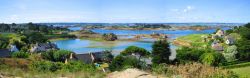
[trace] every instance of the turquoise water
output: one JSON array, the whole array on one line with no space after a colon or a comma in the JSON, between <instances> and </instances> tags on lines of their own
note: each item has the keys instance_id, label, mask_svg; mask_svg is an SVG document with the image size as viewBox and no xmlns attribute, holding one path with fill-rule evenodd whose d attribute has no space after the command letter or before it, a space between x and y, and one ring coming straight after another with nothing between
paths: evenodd
<instances>
[{"instance_id":1,"label":"turquoise water","mask_svg":"<svg viewBox=\"0 0 250 78\"><path fill-rule=\"evenodd\" d=\"M84 53L100 51L107 50L111 50L115 52L119 52L123 50L127 47L132 45L144 48L150 51L151 49L152 51L151 45L152 47L153 40L148 40L146 39L141 41L133 42L120 42L118 41L109 43L92 41L88 40L72 39L68 39L70 40L62 40L54 41L53 43L57 44L57 46L61 49L71 50L72 51L80 54ZM171 39L175 39L177 37L186 35L191 34L202 34L200 33L208 34L212 33L216 31L216 29L212 29L199 31L191 30L178 30L174 31L166 30L110 30L94 29L93 31L97 33L102 33L100 34L107 33L114 33L118 35L128 35L145 34L152 34L153 32L158 33L169 34ZM226 30L230 28L228 28L223 28L223 30ZM174 49L175 47L171 45L171 48ZM129 37L131 37L130 35Z\"/></svg>"}]
</instances>

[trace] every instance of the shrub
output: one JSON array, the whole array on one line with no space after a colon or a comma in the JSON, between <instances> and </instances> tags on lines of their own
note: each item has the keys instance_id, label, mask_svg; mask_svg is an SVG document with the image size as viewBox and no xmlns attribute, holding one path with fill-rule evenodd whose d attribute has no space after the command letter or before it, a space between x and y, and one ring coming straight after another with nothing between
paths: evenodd
<instances>
[{"instance_id":1,"label":"shrub","mask_svg":"<svg viewBox=\"0 0 250 78\"><path fill-rule=\"evenodd\" d=\"M55 63L48 61L38 61L36 62L35 62L30 65L30 69L33 70L41 72L54 72L62 69L64 64L59 62L55 62Z\"/></svg>"},{"instance_id":2,"label":"shrub","mask_svg":"<svg viewBox=\"0 0 250 78\"><path fill-rule=\"evenodd\" d=\"M85 64L79 61L72 61L66 64L59 62L43 61L36 61L38 62L34 62L28 67L32 70L33 70L41 72L54 72L58 71L69 72L76 72L80 71L95 72L96 70L96 69L93 65L87 64Z\"/></svg>"},{"instance_id":3,"label":"shrub","mask_svg":"<svg viewBox=\"0 0 250 78\"><path fill-rule=\"evenodd\" d=\"M227 61L227 62L231 62L236 60L235 56L238 52L237 51L237 47L234 45L230 46L226 49L227 50L223 52L223 55Z\"/></svg>"},{"instance_id":4,"label":"shrub","mask_svg":"<svg viewBox=\"0 0 250 78\"><path fill-rule=\"evenodd\" d=\"M221 53L213 52L208 52L210 53L205 53L201 55L200 60L203 64L213 65L214 66L223 65L223 64L225 61L225 59Z\"/></svg>"},{"instance_id":5,"label":"shrub","mask_svg":"<svg viewBox=\"0 0 250 78\"><path fill-rule=\"evenodd\" d=\"M146 68L146 66L145 62L143 62L139 60L135 57L131 56L125 56L119 55L115 57L111 63L109 67L111 71L122 70L128 68L137 68L141 69Z\"/></svg>"},{"instance_id":6,"label":"shrub","mask_svg":"<svg viewBox=\"0 0 250 78\"><path fill-rule=\"evenodd\" d=\"M199 60L201 55L206 52L204 49L198 49L185 47L181 47L183 48L177 49L176 53L177 52L176 58L180 63L184 63L194 61L198 61Z\"/></svg>"},{"instance_id":7,"label":"shrub","mask_svg":"<svg viewBox=\"0 0 250 78\"><path fill-rule=\"evenodd\" d=\"M51 50L47 52L43 52L42 54L42 58L48 60L56 62L64 62L68 57L69 59L69 57L71 53L70 51L64 50Z\"/></svg>"},{"instance_id":8,"label":"shrub","mask_svg":"<svg viewBox=\"0 0 250 78\"><path fill-rule=\"evenodd\" d=\"M82 71L95 72L96 70L97 69L93 66L95 65L87 64L82 63L84 62L78 61L70 61L69 63L64 65L63 70L66 71L73 72Z\"/></svg>"},{"instance_id":9,"label":"shrub","mask_svg":"<svg viewBox=\"0 0 250 78\"><path fill-rule=\"evenodd\" d=\"M11 55L11 57L16 58L28 58L30 54L27 52L13 52Z\"/></svg>"},{"instance_id":10,"label":"shrub","mask_svg":"<svg viewBox=\"0 0 250 78\"><path fill-rule=\"evenodd\" d=\"M157 72L159 72L160 75L164 75L169 77L186 78L238 78L238 76L234 73L233 72L228 70L215 67L209 66L210 65L205 65L198 63L189 63L185 64L181 64L177 66L178 65L172 65L166 66L168 65L161 65L163 64L157 66L158 70L154 70L152 71L155 72L157 75ZM163 74L165 73L167 72L167 74ZM160 68L162 68L162 69L158 69ZM159 70L163 70L161 71L159 71ZM155 69L154 67L153 69Z\"/></svg>"}]
</instances>

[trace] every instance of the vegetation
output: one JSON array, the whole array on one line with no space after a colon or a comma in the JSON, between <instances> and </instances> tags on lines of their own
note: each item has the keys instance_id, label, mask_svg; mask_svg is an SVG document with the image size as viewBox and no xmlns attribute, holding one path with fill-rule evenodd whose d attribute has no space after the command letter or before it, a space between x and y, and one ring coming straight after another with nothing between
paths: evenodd
<instances>
[{"instance_id":1,"label":"vegetation","mask_svg":"<svg viewBox=\"0 0 250 78\"><path fill-rule=\"evenodd\" d=\"M11 57L16 58L28 58L30 54L27 52L13 52L11 55Z\"/></svg>"},{"instance_id":2,"label":"vegetation","mask_svg":"<svg viewBox=\"0 0 250 78\"><path fill-rule=\"evenodd\" d=\"M152 47L153 51L152 49L152 60L153 64L168 63L170 63L169 58L170 54L171 56L170 46L169 48L169 43L165 40L158 40L160 41L155 41Z\"/></svg>"},{"instance_id":3,"label":"vegetation","mask_svg":"<svg viewBox=\"0 0 250 78\"><path fill-rule=\"evenodd\" d=\"M164 75L168 77L173 77L190 78L238 78L238 76L232 72L228 70L219 68L206 65L198 63L187 63L189 64L173 65L169 65L161 64L154 68L153 67L153 71L154 73Z\"/></svg>"},{"instance_id":4,"label":"vegetation","mask_svg":"<svg viewBox=\"0 0 250 78\"><path fill-rule=\"evenodd\" d=\"M131 56L125 56L119 55L115 57L111 63L109 68L111 71L115 71L119 70L117 71L129 68L137 68L142 69L146 68L146 66L145 62L140 61L140 60L135 57Z\"/></svg>"},{"instance_id":5,"label":"vegetation","mask_svg":"<svg viewBox=\"0 0 250 78\"><path fill-rule=\"evenodd\" d=\"M102 36L104 40L109 41L114 41L118 39L117 37L118 36L113 33L108 33L110 34L103 34Z\"/></svg>"},{"instance_id":6,"label":"vegetation","mask_svg":"<svg viewBox=\"0 0 250 78\"><path fill-rule=\"evenodd\" d=\"M43 59L49 60L55 62L65 62L66 59L70 57L71 52L66 50L59 50L53 51L55 50L51 50L47 52L43 52L41 55Z\"/></svg>"},{"instance_id":7,"label":"vegetation","mask_svg":"<svg viewBox=\"0 0 250 78\"><path fill-rule=\"evenodd\" d=\"M210 65L214 66L223 65L223 64L225 61L225 60L222 54L220 53L215 52L211 52L209 53L205 53L200 56L200 61L204 64Z\"/></svg>"},{"instance_id":8,"label":"vegetation","mask_svg":"<svg viewBox=\"0 0 250 78\"><path fill-rule=\"evenodd\" d=\"M132 54L137 55L139 56L139 61L141 57L145 57L150 55L150 54L146 49L135 46L131 46L127 47L123 52L120 53L123 55L134 55Z\"/></svg>"},{"instance_id":9,"label":"vegetation","mask_svg":"<svg viewBox=\"0 0 250 78\"><path fill-rule=\"evenodd\" d=\"M61 31L70 31L66 28L63 28L50 26L38 24L33 24L31 21L30 23L24 24L14 24L16 23L10 24L3 24L5 23L0 24L0 32L6 32L17 33L32 32L38 32L48 34L52 33L52 32L60 30Z\"/></svg>"}]
</instances>

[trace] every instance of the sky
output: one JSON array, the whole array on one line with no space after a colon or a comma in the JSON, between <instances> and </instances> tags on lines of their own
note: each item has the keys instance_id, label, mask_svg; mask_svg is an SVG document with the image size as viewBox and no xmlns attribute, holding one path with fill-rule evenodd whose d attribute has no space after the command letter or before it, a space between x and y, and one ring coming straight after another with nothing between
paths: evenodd
<instances>
[{"instance_id":1,"label":"sky","mask_svg":"<svg viewBox=\"0 0 250 78\"><path fill-rule=\"evenodd\" d=\"M192 23L203 22L210 23L208 22L227 23L245 23L250 22L250 0L0 0L0 23L25 23L29 22L42 23L65 22L71 22L94 23Z\"/></svg>"}]
</instances>

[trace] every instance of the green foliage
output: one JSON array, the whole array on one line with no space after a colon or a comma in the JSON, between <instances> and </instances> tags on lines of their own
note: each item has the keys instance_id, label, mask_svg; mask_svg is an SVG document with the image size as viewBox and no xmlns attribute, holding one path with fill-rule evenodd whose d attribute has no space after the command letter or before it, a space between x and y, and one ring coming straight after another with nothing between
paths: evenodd
<instances>
[{"instance_id":1,"label":"green foliage","mask_svg":"<svg viewBox=\"0 0 250 78\"><path fill-rule=\"evenodd\" d=\"M176 50L177 53L176 58L180 63L184 63L192 61L198 61L199 60L201 55L208 51L208 50L203 49L199 49L186 47L182 47L182 48Z\"/></svg>"},{"instance_id":2,"label":"green foliage","mask_svg":"<svg viewBox=\"0 0 250 78\"><path fill-rule=\"evenodd\" d=\"M31 23L23 24L14 24L16 23L10 24L3 24L5 23L0 24L0 32L11 32L16 33L31 32L38 32L46 34L52 33L50 32L54 31L58 31L56 30L64 31L68 31L70 30L66 28L56 27L51 26L36 24L34 24L30 22Z\"/></svg>"},{"instance_id":3,"label":"green foliage","mask_svg":"<svg viewBox=\"0 0 250 78\"><path fill-rule=\"evenodd\" d=\"M9 41L8 43L8 38L5 38L0 35L0 49L6 49L8 47Z\"/></svg>"},{"instance_id":4,"label":"green foliage","mask_svg":"<svg viewBox=\"0 0 250 78\"><path fill-rule=\"evenodd\" d=\"M244 39L240 39L242 40L238 40L236 43L236 47L237 45L238 52L236 56L237 59L241 61L250 61L250 40Z\"/></svg>"},{"instance_id":5,"label":"green foliage","mask_svg":"<svg viewBox=\"0 0 250 78\"><path fill-rule=\"evenodd\" d=\"M161 40L154 42L154 43L152 47L153 48L152 53L152 60L153 64L168 63L169 63L169 57L171 54L170 48L169 47L169 43L165 40Z\"/></svg>"},{"instance_id":6,"label":"green foliage","mask_svg":"<svg viewBox=\"0 0 250 78\"><path fill-rule=\"evenodd\" d=\"M44 43L48 41L48 38L47 38L42 34L38 32L31 32L33 33L28 33L24 34L27 38L26 42L31 44L40 43Z\"/></svg>"},{"instance_id":7,"label":"green foliage","mask_svg":"<svg viewBox=\"0 0 250 78\"><path fill-rule=\"evenodd\" d=\"M250 29L250 23L248 23L243 26Z\"/></svg>"},{"instance_id":8,"label":"green foliage","mask_svg":"<svg viewBox=\"0 0 250 78\"><path fill-rule=\"evenodd\" d=\"M54 72L59 71L70 72L85 71L93 72L96 71L95 67L93 65L85 64L79 61L72 61L67 64L66 64L59 62L42 61L35 61L37 62L33 62L29 67L32 71L33 70L41 72Z\"/></svg>"},{"instance_id":9,"label":"green foliage","mask_svg":"<svg viewBox=\"0 0 250 78\"><path fill-rule=\"evenodd\" d=\"M171 74L173 74L169 71L168 67L169 68L166 64L158 64L160 65L156 65L152 67L152 72L156 74L166 75Z\"/></svg>"},{"instance_id":10,"label":"green foliage","mask_svg":"<svg viewBox=\"0 0 250 78\"><path fill-rule=\"evenodd\" d=\"M112 51L106 50L104 51L103 60L105 62L109 62L107 63L111 62L114 57L111 52Z\"/></svg>"},{"instance_id":11,"label":"green foliage","mask_svg":"<svg viewBox=\"0 0 250 78\"><path fill-rule=\"evenodd\" d=\"M16 58L28 58L30 54L27 52L13 52L11 55L11 57Z\"/></svg>"},{"instance_id":12,"label":"green foliage","mask_svg":"<svg viewBox=\"0 0 250 78\"><path fill-rule=\"evenodd\" d=\"M235 55L238 53L237 48L237 46L233 45L228 47L227 48L223 53L223 55L228 62L235 61L236 59Z\"/></svg>"},{"instance_id":13,"label":"green foliage","mask_svg":"<svg viewBox=\"0 0 250 78\"><path fill-rule=\"evenodd\" d=\"M103 34L102 36L104 40L110 41L114 41L118 39L117 37L118 36L113 33L108 33L110 34Z\"/></svg>"},{"instance_id":14,"label":"green foliage","mask_svg":"<svg viewBox=\"0 0 250 78\"><path fill-rule=\"evenodd\" d=\"M109 67L111 71L122 70L128 68L137 68L142 69L146 67L145 63L139 60L135 57L131 56L125 56L119 55L115 57L111 63Z\"/></svg>"},{"instance_id":15,"label":"green foliage","mask_svg":"<svg viewBox=\"0 0 250 78\"><path fill-rule=\"evenodd\" d=\"M201 55L200 60L203 64L214 65L212 66L224 65L222 64L226 61L225 60L222 54L221 53L213 52L208 52L210 53L205 53Z\"/></svg>"},{"instance_id":16,"label":"green foliage","mask_svg":"<svg viewBox=\"0 0 250 78\"><path fill-rule=\"evenodd\" d=\"M64 62L68 57L69 59L69 57L71 53L70 51L64 50L51 50L47 52L43 52L42 54L42 58L48 60L56 62Z\"/></svg>"},{"instance_id":17,"label":"green foliage","mask_svg":"<svg viewBox=\"0 0 250 78\"><path fill-rule=\"evenodd\" d=\"M146 56L150 55L150 52L143 48L142 48L135 46L131 46L127 47L124 51L121 52L122 55L130 55L134 54L139 55L139 59L141 56Z\"/></svg>"}]
</instances>

